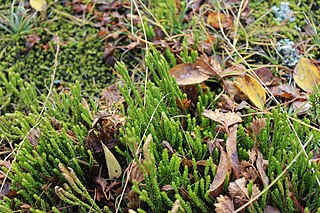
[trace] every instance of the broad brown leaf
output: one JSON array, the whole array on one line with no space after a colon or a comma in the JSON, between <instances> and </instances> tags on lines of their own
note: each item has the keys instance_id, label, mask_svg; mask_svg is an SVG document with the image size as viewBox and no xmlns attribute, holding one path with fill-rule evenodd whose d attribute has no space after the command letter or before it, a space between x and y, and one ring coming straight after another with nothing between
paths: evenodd
<instances>
[{"instance_id":1,"label":"broad brown leaf","mask_svg":"<svg viewBox=\"0 0 320 213\"><path fill-rule=\"evenodd\" d=\"M261 67L263 68L259 68L255 70L256 75L258 76L265 85L270 86L274 81L274 76L270 69L265 67Z\"/></svg>"},{"instance_id":2,"label":"broad brown leaf","mask_svg":"<svg viewBox=\"0 0 320 213\"><path fill-rule=\"evenodd\" d=\"M215 207L215 212L220 213L230 213L234 212L234 206L232 200L227 196L219 195L221 196L217 197L217 203L214 204L216 208Z\"/></svg>"},{"instance_id":3,"label":"broad brown leaf","mask_svg":"<svg viewBox=\"0 0 320 213\"><path fill-rule=\"evenodd\" d=\"M296 101L292 103L293 109L296 114L297 112L297 115L302 115L307 113L312 106L310 103L311 102L305 101Z\"/></svg>"},{"instance_id":4,"label":"broad brown leaf","mask_svg":"<svg viewBox=\"0 0 320 213\"><path fill-rule=\"evenodd\" d=\"M229 176L231 172L231 165L230 160L227 154L220 145L219 147L220 151L220 159L216 174L208 192L209 192L209 195L213 197L216 197L221 193L223 185L228 174Z\"/></svg>"},{"instance_id":5,"label":"broad brown leaf","mask_svg":"<svg viewBox=\"0 0 320 213\"><path fill-rule=\"evenodd\" d=\"M257 80L249 75L245 74L244 76L238 76L234 82L237 87L245 94L247 95L250 100L254 105L260 109L263 109L265 101L266 101L266 94L264 89Z\"/></svg>"},{"instance_id":6,"label":"broad brown leaf","mask_svg":"<svg viewBox=\"0 0 320 213\"><path fill-rule=\"evenodd\" d=\"M255 119L251 122L250 127L252 130L255 136L259 135L261 131L265 128L266 124L266 119L264 118L257 118L259 119Z\"/></svg>"},{"instance_id":7,"label":"broad brown leaf","mask_svg":"<svg viewBox=\"0 0 320 213\"><path fill-rule=\"evenodd\" d=\"M240 122L242 122L242 118L241 118L239 113L230 112L226 113L221 112L217 109L214 111L210 110L206 110L201 114L204 116L217 122L221 124L226 128L230 127L231 126Z\"/></svg>"},{"instance_id":8,"label":"broad brown leaf","mask_svg":"<svg viewBox=\"0 0 320 213\"><path fill-rule=\"evenodd\" d=\"M36 147L39 142L40 138L40 128L35 128L31 129L31 130L27 136L27 138L33 147Z\"/></svg>"},{"instance_id":9,"label":"broad brown leaf","mask_svg":"<svg viewBox=\"0 0 320 213\"><path fill-rule=\"evenodd\" d=\"M251 196L249 196L249 193L246 184L246 180L244 177L236 180L234 181L236 182L230 182L228 189L230 196L233 200L236 207L240 207L241 206L248 201L253 197L259 193L260 191L257 185L255 184L253 185L252 190Z\"/></svg>"},{"instance_id":10,"label":"broad brown leaf","mask_svg":"<svg viewBox=\"0 0 320 213\"><path fill-rule=\"evenodd\" d=\"M257 151L257 155L256 166L259 173L259 175L264 186L267 186L269 183L269 179L264 169L264 162L262 154L258 149Z\"/></svg>"},{"instance_id":11,"label":"broad brown leaf","mask_svg":"<svg viewBox=\"0 0 320 213\"><path fill-rule=\"evenodd\" d=\"M298 88L291 85L285 84L280 84L282 85L275 86L270 88L270 92L275 96L278 96L283 98L290 99L298 97L300 94L300 93Z\"/></svg>"},{"instance_id":12,"label":"broad brown leaf","mask_svg":"<svg viewBox=\"0 0 320 213\"><path fill-rule=\"evenodd\" d=\"M236 137L237 139L237 131L238 125L233 125L235 126L230 127L230 131L226 142L226 150L230 160L234 176L237 180L239 177L239 160L237 150Z\"/></svg>"},{"instance_id":13,"label":"broad brown leaf","mask_svg":"<svg viewBox=\"0 0 320 213\"><path fill-rule=\"evenodd\" d=\"M313 62L308 59L305 58L301 58L297 64L296 64L293 75L294 80L298 86L302 89L307 92L312 92L314 88L314 86L318 85L320 82L320 74L319 69L315 66Z\"/></svg>"},{"instance_id":14,"label":"broad brown leaf","mask_svg":"<svg viewBox=\"0 0 320 213\"><path fill-rule=\"evenodd\" d=\"M210 12L207 18L207 23L213 27L217 29L224 28L231 28L233 24L233 22L230 16L228 16L221 12L213 11L215 12Z\"/></svg>"},{"instance_id":15,"label":"broad brown leaf","mask_svg":"<svg viewBox=\"0 0 320 213\"><path fill-rule=\"evenodd\" d=\"M169 71L171 75L175 77L178 85L189 85L201 83L209 79L214 73L209 66L204 61L200 60L196 61L198 62L192 63L186 63L180 64L174 67Z\"/></svg>"}]
</instances>

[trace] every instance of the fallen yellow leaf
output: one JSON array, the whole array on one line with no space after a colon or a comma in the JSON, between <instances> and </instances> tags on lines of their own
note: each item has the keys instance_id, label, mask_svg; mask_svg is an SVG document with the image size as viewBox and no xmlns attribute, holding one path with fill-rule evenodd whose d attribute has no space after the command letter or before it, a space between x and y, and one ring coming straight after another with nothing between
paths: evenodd
<instances>
[{"instance_id":1,"label":"fallen yellow leaf","mask_svg":"<svg viewBox=\"0 0 320 213\"><path fill-rule=\"evenodd\" d=\"M121 174L122 170L120 165L119 163L112 153L108 148L107 146L102 143L101 143L104 151L106 163L108 170L109 178L119 178Z\"/></svg>"},{"instance_id":2,"label":"fallen yellow leaf","mask_svg":"<svg viewBox=\"0 0 320 213\"><path fill-rule=\"evenodd\" d=\"M30 6L37 11L42 11L46 9L47 4L46 0L30 0Z\"/></svg>"},{"instance_id":3,"label":"fallen yellow leaf","mask_svg":"<svg viewBox=\"0 0 320 213\"><path fill-rule=\"evenodd\" d=\"M263 109L265 101L266 101L266 94L264 89L257 80L249 75L246 74L242 76L238 76L234 82L235 85L246 95L247 95L250 100L254 105L260 109Z\"/></svg>"},{"instance_id":4,"label":"fallen yellow leaf","mask_svg":"<svg viewBox=\"0 0 320 213\"><path fill-rule=\"evenodd\" d=\"M305 58L301 58L294 69L293 78L297 85L302 89L307 92L312 92L314 87L320 83L320 75L319 70L310 60Z\"/></svg>"}]
</instances>

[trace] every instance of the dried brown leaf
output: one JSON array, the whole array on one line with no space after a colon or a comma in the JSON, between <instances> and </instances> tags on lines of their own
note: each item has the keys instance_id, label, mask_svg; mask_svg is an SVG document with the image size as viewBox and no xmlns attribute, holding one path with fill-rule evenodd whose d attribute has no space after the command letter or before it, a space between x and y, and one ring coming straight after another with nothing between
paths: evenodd
<instances>
[{"instance_id":1,"label":"dried brown leaf","mask_svg":"<svg viewBox=\"0 0 320 213\"><path fill-rule=\"evenodd\" d=\"M257 118L259 119L255 119L251 122L250 127L252 130L255 136L259 135L261 131L265 128L266 124L266 119L264 118Z\"/></svg>"},{"instance_id":2,"label":"dried brown leaf","mask_svg":"<svg viewBox=\"0 0 320 213\"><path fill-rule=\"evenodd\" d=\"M237 208L241 206L250 200L250 198L251 198L258 194L260 191L257 185L255 184L253 185L252 190L251 196L249 196L249 194L248 190L246 186L246 180L243 176L242 178L238 179L233 182L230 182L228 189L230 196L233 199L235 207L237 207Z\"/></svg>"},{"instance_id":3,"label":"dried brown leaf","mask_svg":"<svg viewBox=\"0 0 320 213\"><path fill-rule=\"evenodd\" d=\"M310 103L311 102L305 101L296 101L292 103L293 109L296 114L297 112L297 115L302 115L307 113L312 106Z\"/></svg>"},{"instance_id":4,"label":"dried brown leaf","mask_svg":"<svg viewBox=\"0 0 320 213\"><path fill-rule=\"evenodd\" d=\"M204 62L201 60L196 61L198 62L192 63L186 63L180 64L174 67L169 71L171 75L175 77L178 85L189 85L201 83L207 80L214 74L210 67Z\"/></svg>"},{"instance_id":5,"label":"dried brown leaf","mask_svg":"<svg viewBox=\"0 0 320 213\"><path fill-rule=\"evenodd\" d=\"M135 161L131 163L133 165L129 165L129 168L131 168L130 178L131 182L132 180L136 180L139 183L143 181L144 179L144 175L141 169L138 164Z\"/></svg>"},{"instance_id":6,"label":"dried brown leaf","mask_svg":"<svg viewBox=\"0 0 320 213\"><path fill-rule=\"evenodd\" d=\"M231 172L231 165L230 160L227 154L220 145L219 150L220 148L220 159L216 174L208 192L209 192L209 195L213 197L217 197L221 193L223 185L228 174L229 176Z\"/></svg>"},{"instance_id":7,"label":"dried brown leaf","mask_svg":"<svg viewBox=\"0 0 320 213\"><path fill-rule=\"evenodd\" d=\"M27 48L32 48L40 39L40 37L36 34L31 34L33 35L28 35L27 38L27 42L26 44Z\"/></svg>"},{"instance_id":8,"label":"dried brown leaf","mask_svg":"<svg viewBox=\"0 0 320 213\"><path fill-rule=\"evenodd\" d=\"M275 96L281 97L286 99L290 99L298 97L300 94L300 93L299 89L291 85L286 84L282 84L280 85L271 87L270 90L271 93Z\"/></svg>"},{"instance_id":9,"label":"dried brown leaf","mask_svg":"<svg viewBox=\"0 0 320 213\"><path fill-rule=\"evenodd\" d=\"M225 113L221 112L217 109L214 111L210 110L206 110L201 114L204 116L217 122L221 124L226 128L230 127L231 126L240 122L242 122L242 118L239 116L242 114L238 113L231 112Z\"/></svg>"},{"instance_id":10,"label":"dried brown leaf","mask_svg":"<svg viewBox=\"0 0 320 213\"><path fill-rule=\"evenodd\" d=\"M257 151L257 158L256 163L257 169L259 173L259 175L264 186L267 186L269 183L269 179L265 171L264 166L265 163L264 162L262 154L258 149Z\"/></svg>"},{"instance_id":11,"label":"dried brown leaf","mask_svg":"<svg viewBox=\"0 0 320 213\"><path fill-rule=\"evenodd\" d=\"M231 28L233 26L233 22L231 17L224 14L224 13L217 11L213 11L215 12L210 12L207 18L207 23L213 27L217 29L224 28Z\"/></svg>"},{"instance_id":12,"label":"dried brown leaf","mask_svg":"<svg viewBox=\"0 0 320 213\"><path fill-rule=\"evenodd\" d=\"M217 203L214 204L216 208L215 207L215 212L220 213L230 213L234 212L234 206L232 200L227 196L219 195L221 196L217 197Z\"/></svg>"},{"instance_id":13,"label":"dried brown leaf","mask_svg":"<svg viewBox=\"0 0 320 213\"><path fill-rule=\"evenodd\" d=\"M255 72L260 79L266 86L270 86L273 82L274 80L274 76L270 69L265 67L261 67L263 68L259 68L255 70Z\"/></svg>"},{"instance_id":14,"label":"dried brown leaf","mask_svg":"<svg viewBox=\"0 0 320 213\"><path fill-rule=\"evenodd\" d=\"M132 209L136 209L140 206L140 202L139 195L135 192L133 190L129 190L131 191L127 194L128 204L128 208Z\"/></svg>"},{"instance_id":15,"label":"dried brown leaf","mask_svg":"<svg viewBox=\"0 0 320 213\"><path fill-rule=\"evenodd\" d=\"M31 129L31 130L28 135L27 138L33 147L37 146L38 142L39 144L40 136L40 128L35 128Z\"/></svg>"},{"instance_id":16,"label":"dried brown leaf","mask_svg":"<svg viewBox=\"0 0 320 213\"><path fill-rule=\"evenodd\" d=\"M230 160L232 168L233 173L236 179L240 178L239 177L239 160L237 150L236 137L237 139L237 131L238 125L233 125L230 129L226 143L226 150Z\"/></svg>"},{"instance_id":17,"label":"dried brown leaf","mask_svg":"<svg viewBox=\"0 0 320 213\"><path fill-rule=\"evenodd\" d=\"M100 101L103 101L106 105L110 107L111 106L114 104L116 104L124 102L124 98L121 95L116 84L112 84L102 91L102 95L100 99Z\"/></svg>"}]
</instances>

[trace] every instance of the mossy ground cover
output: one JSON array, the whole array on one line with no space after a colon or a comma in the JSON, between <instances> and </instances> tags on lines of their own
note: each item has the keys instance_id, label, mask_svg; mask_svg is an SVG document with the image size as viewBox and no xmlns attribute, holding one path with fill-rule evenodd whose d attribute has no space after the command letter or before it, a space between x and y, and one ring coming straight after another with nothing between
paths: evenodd
<instances>
[{"instance_id":1,"label":"mossy ground cover","mask_svg":"<svg viewBox=\"0 0 320 213\"><path fill-rule=\"evenodd\" d=\"M301 83L299 76L319 73L319 28L320 24L319 1L173 1L116 1L108 2L77 0L70 1L45 1L44 11L35 11L33 4L42 1L1 1L0 12L0 115L1 169L0 212L241 212L320 212L320 170L319 90L317 78L311 78L311 86ZM310 74L309 70L317 70Z\"/></svg>"}]
</instances>

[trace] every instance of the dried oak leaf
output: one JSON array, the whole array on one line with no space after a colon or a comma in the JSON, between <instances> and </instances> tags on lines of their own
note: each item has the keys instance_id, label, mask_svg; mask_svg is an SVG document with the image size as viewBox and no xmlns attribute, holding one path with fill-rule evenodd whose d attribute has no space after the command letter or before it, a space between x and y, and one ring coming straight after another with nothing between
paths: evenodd
<instances>
[{"instance_id":1,"label":"dried oak leaf","mask_svg":"<svg viewBox=\"0 0 320 213\"><path fill-rule=\"evenodd\" d=\"M266 94L264 89L258 81L254 78L249 75L246 74L242 76L238 76L234 82L235 84L243 93L247 95L249 99L254 105L260 109L263 109L265 101L266 101Z\"/></svg>"},{"instance_id":2,"label":"dried oak leaf","mask_svg":"<svg viewBox=\"0 0 320 213\"><path fill-rule=\"evenodd\" d=\"M224 28L231 28L233 26L233 22L231 17L224 14L224 13L217 11L213 11L215 12L210 12L207 18L207 23L213 27L217 29Z\"/></svg>"},{"instance_id":3,"label":"dried oak leaf","mask_svg":"<svg viewBox=\"0 0 320 213\"><path fill-rule=\"evenodd\" d=\"M236 140L237 136L237 131L238 125L233 125L230 129L226 143L226 150L230 160L232 168L233 173L236 179L239 178L239 172L240 174L239 167L239 160L238 156Z\"/></svg>"},{"instance_id":4,"label":"dried oak leaf","mask_svg":"<svg viewBox=\"0 0 320 213\"><path fill-rule=\"evenodd\" d=\"M294 68L294 71L293 76L294 80L300 88L307 92L312 92L314 88L314 86L318 85L320 82L320 74L319 70L315 64L310 60L305 58L301 58Z\"/></svg>"},{"instance_id":5,"label":"dried oak leaf","mask_svg":"<svg viewBox=\"0 0 320 213\"><path fill-rule=\"evenodd\" d=\"M112 84L102 91L102 95L101 96L100 101L104 102L107 106L108 107L113 106L111 105L116 104L124 102L124 98L121 95L116 84Z\"/></svg>"},{"instance_id":6,"label":"dried oak leaf","mask_svg":"<svg viewBox=\"0 0 320 213\"><path fill-rule=\"evenodd\" d=\"M274 81L274 76L270 69L265 67L261 67L263 68L259 68L255 70L256 75L257 75L264 84L268 86L272 85L272 84Z\"/></svg>"},{"instance_id":7,"label":"dried oak leaf","mask_svg":"<svg viewBox=\"0 0 320 213\"><path fill-rule=\"evenodd\" d=\"M127 167L130 168L131 168L130 178L131 182L132 180L136 180L139 183L143 181L144 179L144 175L141 169L138 164L134 161Z\"/></svg>"},{"instance_id":8,"label":"dried oak leaf","mask_svg":"<svg viewBox=\"0 0 320 213\"><path fill-rule=\"evenodd\" d=\"M231 172L231 165L230 160L227 154L220 145L219 147L220 151L220 159L216 174L212 183L210 186L210 188L208 191L210 196L215 197L217 197L221 193L223 185L228 174L229 176Z\"/></svg>"},{"instance_id":9,"label":"dried oak leaf","mask_svg":"<svg viewBox=\"0 0 320 213\"><path fill-rule=\"evenodd\" d=\"M281 97L283 98L290 99L298 97L300 94L300 92L298 88L291 85L286 84L282 84L280 85L271 87L270 90L271 93L275 96Z\"/></svg>"},{"instance_id":10,"label":"dried oak leaf","mask_svg":"<svg viewBox=\"0 0 320 213\"><path fill-rule=\"evenodd\" d=\"M140 206L140 202L139 195L135 192L132 190L131 189L129 193L128 193L126 197L127 197L128 201L128 208L132 209L136 209Z\"/></svg>"},{"instance_id":11,"label":"dried oak leaf","mask_svg":"<svg viewBox=\"0 0 320 213\"><path fill-rule=\"evenodd\" d=\"M27 42L26 44L27 48L32 48L40 39L40 37L36 34L31 34L33 35L28 35L27 38Z\"/></svg>"},{"instance_id":12,"label":"dried oak leaf","mask_svg":"<svg viewBox=\"0 0 320 213\"><path fill-rule=\"evenodd\" d=\"M264 186L267 186L269 183L269 179L266 173L264 168L265 162L263 159L262 153L258 150L257 151L257 155L256 166L259 173L259 175Z\"/></svg>"},{"instance_id":13,"label":"dried oak leaf","mask_svg":"<svg viewBox=\"0 0 320 213\"><path fill-rule=\"evenodd\" d=\"M178 85L189 85L201 83L207 80L214 74L209 65L207 65L204 61L200 60L199 60L194 63L186 63L180 64L174 67L169 71L171 75L175 77Z\"/></svg>"},{"instance_id":14,"label":"dried oak leaf","mask_svg":"<svg viewBox=\"0 0 320 213\"><path fill-rule=\"evenodd\" d=\"M37 146L38 142L39 144L40 136L40 128L35 128L31 129L31 130L27 136L27 138L33 147Z\"/></svg>"},{"instance_id":15,"label":"dried oak leaf","mask_svg":"<svg viewBox=\"0 0 320 213\"><path fill-rule=\"evenodd\" d=\"M293 109L296 114L297 112L297 115L302 115L307 113L312 106L309 101L296 101L292 103Z\"/></svg>"},{"instance_id":16,"label":"dried oak leaf","mask_svg":"<svg viewBox=\"0 0 320 213\"><path fill-rule=\"evenodd\" d=\"M226 128L230 127L231 126L240 122L242 122L242 118L239 116L242 114L238 113L230 112L225 113L221 112L217 109L214 111L210 110L206 110L201 114L204 116L217 122L221 124Z\"/></svg>"},{"instance_id":17,"label":"dried oak leaf","mask_svg":"<svg viewBox=\"0 0 320 213\"><path fill-rule=\"evenodd\" d=\"M233 199L234 203L234 204L237 208L241 206L250 200L250 198L252 198L260 192L260 191L257 185L255 184L253 185L252 190L251 196L249 196L248 188L246 186L246 180L244 177L236 180L234 181L236 182L230 182L228 189L230 196Z\"/></svg>"},{"instance_id":18,"label":"dried oak leaf","mask_svg":"<svg viewBox=\"0 0 320 213\"><path fill-rule=\"evenodd\" d=\"M255 119L251 122L250 127L252 130L255 136L259 135L261 131L265 128L266 124L266 119L264 118L257 118L259 119Z\"/></svg>"},{"instance_id":19,"label":"dried oak leaf","mask_svg":"<svg viewBox=\"0 0 320 213\"><path fill-rule=\"evenodd\" d=\"M216 208L215 207L215 212L220 213L230 213L234 212L234 206L232 200L227 196L219 195L221 196L217 197L217 203L214 204Z\"/></svg>"}]
</instances>

